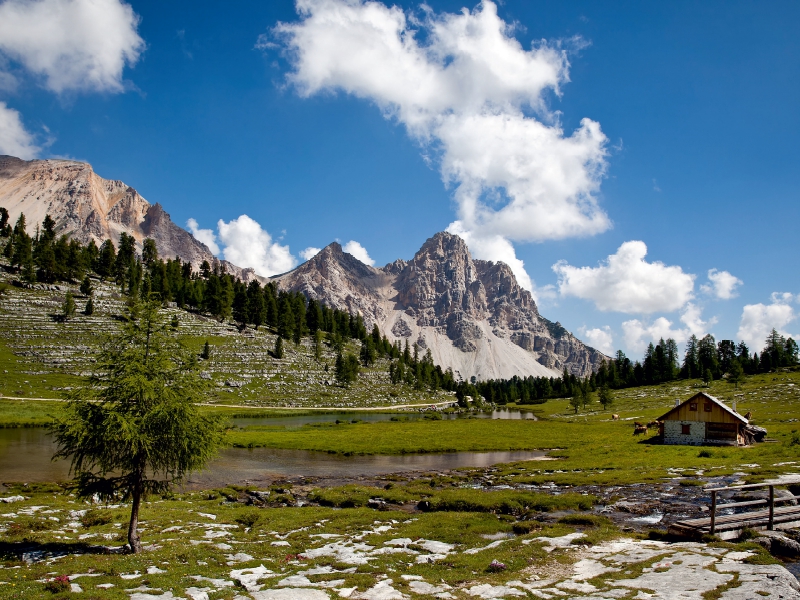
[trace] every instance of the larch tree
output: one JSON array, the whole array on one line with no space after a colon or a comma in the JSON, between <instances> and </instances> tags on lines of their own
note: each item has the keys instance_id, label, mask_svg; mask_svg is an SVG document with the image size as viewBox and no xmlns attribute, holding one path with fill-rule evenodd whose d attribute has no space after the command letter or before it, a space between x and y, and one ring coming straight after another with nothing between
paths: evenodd
<instances>
[{"instance_id":1,"label":"larch tree","mask_svg":"<svg viewBox=\"0 0 800 600\"><path fill-rule=\"evenodd\" d=\"M138 553L142 548L138 527L141 502L150 493L165 493L192 472L201 469L213 455L222 441L223 427L219 419L201 414L196 403L204 397L205 383L200 377L196 356L181 343L160 312L157 301L143 304L132 303L121 331L106 338L98 355L94 374L84 384L70 392L65 412L53 427L57 448L54 458L70 459L77 492L80 497L98 496L108 501L131 500L128 538L131 552Z\"/></svg>"}]
</instances>

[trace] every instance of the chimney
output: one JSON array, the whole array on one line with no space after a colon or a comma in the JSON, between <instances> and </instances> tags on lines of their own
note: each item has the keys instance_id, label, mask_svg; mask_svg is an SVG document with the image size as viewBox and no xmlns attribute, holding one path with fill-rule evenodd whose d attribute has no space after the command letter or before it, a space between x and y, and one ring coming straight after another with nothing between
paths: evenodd
<instances>
[{"instance_id":1,"label":"chimney","mask_svg":"<svg viewBox=\"0 0 800 600\"><path fill-rule=\"evenodd\" d=\"M736 400L733 400L732 404L732 408L733 412L737 413L737 407Z\"/></svg>"},{"instance_id":2,"label":"chimney","mask_svg":"<svg viewBox=\"0 0 800 600\"><path fill-rule=\"evenodd\" d=\"M675 407L679 406L681 401L679 400L681 399L676 398L675 401Z\"/></svg>"}]
</instances>

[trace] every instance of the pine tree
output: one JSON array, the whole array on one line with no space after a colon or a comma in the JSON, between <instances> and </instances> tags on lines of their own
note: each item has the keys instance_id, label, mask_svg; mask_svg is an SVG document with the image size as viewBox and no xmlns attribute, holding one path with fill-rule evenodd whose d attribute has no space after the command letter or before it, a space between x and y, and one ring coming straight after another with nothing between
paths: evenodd
<instances>
[{"instance_id":1,"label":"pine tree","mask_svg":"<svg viewBox=\"0 0 800 600\"><path fill-rule=\"evenodd\" d=\"M281 360L284 356L283 341L281 336L279 334L275 344L274 351L274 357Z\"/></svg>"},{"instance_id":2,"label":"pine tree","mask_svg":"<svg viewBox=\"0 0 800 600\"><path fill-rule=\"evenodd\" d=\"M245 286L239 282L236 282L232 310L233 319L243 327L248 321L248 303L247 292Z\"/></svg>"},{"instance_id":3,"label":"pine tree","mask_svg":"<svg viewBox=\"0 0 800 600\"><path fill-rule=\"evenodd\" d=\"M68 320L74 317L76 310L74 298L71 292L67 292L65 299L62 306L62 311L64 320Z\"/></svg>"},{"instance_id":4,"label":"pine tree","mask_svg":"<svg viewBox=\"0 0 800 600\"><path fill-rule=\"evenodd\" d=\"M211 351L210 346L208 341L206 340L201 354L201 358L205 360L209 359L211 355Z\"/></svg>"},{"instance_id":5,"label":"pine tree","mask_svg":"<svg viewBox=\"0 0 800 600\"><path fill-rule=\"evenodd\" d=\"M94 306L93 301L91 297L90 296L85 306L84 313L87 316L91 316L94 312Z\"/></svg>"},{"instance_id":6,"label":"pine tree","mask_svg":"<svg viewBox=\"0 0 800 600\"><path fill-rule=\"evenodd\" d=\"M148 268L154 264L158 259L158 253L155 241L151 238L147 238L143 241L142 258L142 264Z\"/></svg>"},{"instance_id":7,"label":"pine tree","mask_svg":"<svg viewBox=\"0 0 800 600\"><path fill-rule=\"evenodd\" d=\"M319 330L314 331L314 352L315 358L318 362L321 358L322 352L322 345L323 333Z\"/></svg>"},{"instance_id":8,"label":"pine tree","mask_svg":"<svg viewBox=\"0 0 800 600\"><path fill-rule=\"evenodd\" d=\"M356 356L348 352L343 354L339 353L337 356L335 368L335 376L338 383L344 387L348 387L357 379L359 372L359 362Z\"/></svg>"},{"instance_id":9,"label":"pine tree","mask_svg":"<svg viewBox=\"0 0 800 600\"><path fill-rule=\"evenodd\" d=\"M87 275L83 280L80 287L80 292L85 296L92 296L93 290L90 278Z\"/></svg>"},{"instance_id":10,"label":"pine tree","mask_svg":"<svg viewBox=\"0 0 800 600\"><path fill-rule=\"evenodd\" d=\"M104 279L110 276L114 273L114 268L116 257L116 251L113 243L110 239L103 242L100 248L95 267L95 270L100 277Z\"/></svg>"},{"instance_id":11,"label":"pine tree","mask_svg":"<svg viewBox=\"0 0 800 600\"><path fill-rule=\"evenodd\" d=\"M740 361L737 359L733 359L729 367L728 374L728 382L735 385L735 389L738 389L738 385L744 380L744 373Z\"/></svg>"},{"instance_id":12,"label":"pine tree","mask_svg":"<svg viewBox=\"0 0 800 600\"><path fill-rule=\"evenodd\" d=\"M698 338L693 334L687 342L682 370L683 378L692 379L700 376L700 372L698 360Z\"/></svg>"},{"instance_id":13,"label":"pine tree","mask_svg":"<svg viewBox=\"0 0 800 600\"><path fill-rule=\"evenodd\" d=\"M83 385L71 392L63 415L53 427L58 448L54 457L71 459L71 471L75 476L78 495L83 498L99 497L106 500L131 499L131 509L128 536L131 551L138 554L142 549L138 528L141 501L150 493L166 493L190 473L202 468L222 442L223 426L219 419L201 413L196 404L203 398L205 386L193 356L166 326L155 302L143 306L133 303L121 332L106 339L97 358L94 375Z\"/></svg>"},{"instance_id":14,"label":"pine tree","mask_svg":"<svg viewBox=\"0 0 800 600\"><path fill-rule=\"evenodd\" d=\"M256 329L266 322L266 304L264 295L259 282L255 280L249 283L247 290L247 300L248 322L252 324Z\"/></svg>"},{"instance_id":15,"label":"pine tree","mask_svg":"<svg viewBox=\"0 0 800 600\"><path fill-rule=\"evenodd\" d=\"M613 394L611 390L608 385L604 384L599 388L598 395L598 399L600 403L606 411L613 403Z\"/></svg>"}]
</instances>

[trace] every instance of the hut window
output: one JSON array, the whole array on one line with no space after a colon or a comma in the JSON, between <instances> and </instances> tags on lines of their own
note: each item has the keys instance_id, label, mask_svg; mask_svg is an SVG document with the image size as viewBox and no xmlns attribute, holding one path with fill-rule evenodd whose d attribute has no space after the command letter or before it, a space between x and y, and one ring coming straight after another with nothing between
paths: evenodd
<instances>
[{"instance_id":1,"label":"hut window","mask_svg":"<svg viewBox=\"0 0 800 600\"><path fill-rule=\"evenodd\" d=\"M691 433L691 425L689 424L682 424L681 427L681 431L682 435L690 435Z\"/></svg>"},{"instance_id":2,"label":"hut window","mask_svg":"<svg viewBox=\"0 0 800 600\"><path fill-rule=\"evenodd\" d=\"M712 403L708 402L707 401L704 405L704 411L707 412L711 412L712 410Z\"/></svg>"},{"instance_id":3,"label":"hut window","mask_svg":"<svg viewBox=\"0 0 800 600\"><path fill-rule=\"evenodd\" d=\"M689 404L689 410L692 411L697 411L697 403L695 402L693 402Z\"/></svg>"}]
</instances>

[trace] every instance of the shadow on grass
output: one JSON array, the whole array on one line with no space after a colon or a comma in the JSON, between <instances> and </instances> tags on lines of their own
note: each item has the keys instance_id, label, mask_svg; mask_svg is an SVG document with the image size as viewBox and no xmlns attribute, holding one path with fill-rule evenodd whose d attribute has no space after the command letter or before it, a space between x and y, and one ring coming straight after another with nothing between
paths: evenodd
<instances>
[{"instance_id":1,"label":"shadow on grass","mask_svg":"<svg viewBox=\"0 0 800 600\"><path fill-rule=\"evenodd\" d=\"M0 541L0 560L11 561L22 561L28 563L34 563L53 558L74 554L78 555L83 554L123 554L128 552L128 545L113 547L89 544L82 542L39 542L24 540L18 542Z\"/></svg>"},{"instance_id":2,"label":"shadow on grass","mask_svg":"<svg viewBox=\"0 0 800 600\"><path fill-rule=\"evenodd\" d=\"M637 442L638 444L649 445L657 445L661 446L663 443L659 435L654 435L650 437L642 439Z\"/></svg>"}]
</instances>

